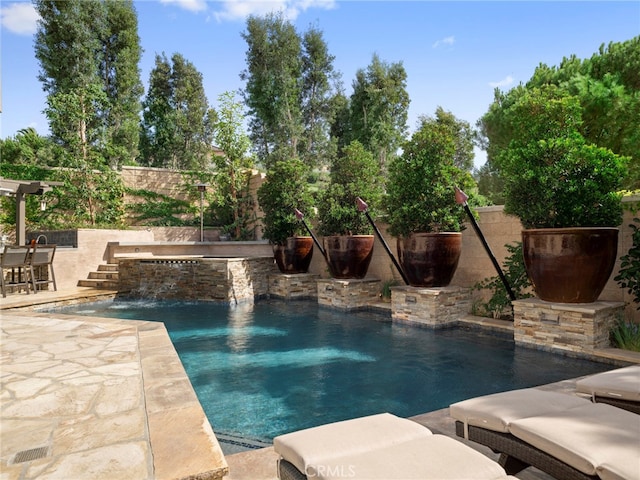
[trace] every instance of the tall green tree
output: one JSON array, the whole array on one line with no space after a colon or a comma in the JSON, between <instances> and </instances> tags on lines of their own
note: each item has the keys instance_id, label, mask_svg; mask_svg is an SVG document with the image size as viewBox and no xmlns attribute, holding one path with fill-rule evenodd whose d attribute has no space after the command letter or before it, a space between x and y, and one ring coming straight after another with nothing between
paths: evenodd
<instances>
[{"instance_id":1,"label":"tall green tree","mask_svg":"<svg viewBox=\"0 0 640 480\"><path fill-rule=\"evenodd\" d=\"M140 133L141 163L150 166L178 169L204 169L209 160L212 136L209 104L204 91L202 74L187 60L180 53L174 53L169 61L165 54L156 56L154 69L150 72L149 90L143 102L143 116Z\"/></svg>"},{"instance_id":2,"label":"tall green tree","mask_svg":"<svg viewBox=\"0 0 640 480\"><path fill-rule=\"evenodd\" d=\"M140 96L142 91L138 67L141 52L137 30L137 17L131 0L33 0L40 19L35 38L35 54L40 64L39 79L47 96L46 114L49 121L52 140L61 147L60 165L68 168L62 171L65 194L56 201L55 223L58 227L92 225L118 225L123 217L123 185L112 168L135 161L137 153L137 128Z\"/></svg>"},{"instance_id":3,"label":"tall green tree","mask_svg":"<svg viewBox=\"0 0 640 480\"><path fill-rule=\"evenodd\" d=\"M55 144L49 138L39 135L33 127L19 130L14 137L9 137L5 139L0 139L0 152L2 152L2 163L16 165L51 166L58 166L58 160L56 153L57 149Z\"/></svg>"},{"instance_id":4,"label":"tall green tree","mask_svg":"<svg viewBox=\"0 0 640 480\"><path fill-rule=\"evenodd\" d=\"M371 62L367 68L358 70L353 85L353 92L350 98L349 114L348 141L357 140L376 157L383 170L389 159L393 158L405 137L407 130L408 109L410 100L406 87L407 74L402 63L398 62L390 64L381 60L378 55L374 54Z\"/></svg>"},{"instance_id":5,"label":"tall green tree","mask_svg":"<svg viewBox=\"0 0 640 480\"><path fill-rule=\"evenodd\" d=\"M235 239L242 240L252 236L250 232L251 214L253 203L249 190L254 160L250 152L251 142L244 129L243 123L244 117L242 104L236 100L235 92L225 92L218 97L219 106L216 111L213 127L214 142L220 149L222 154L213 156L212 160L215 168L214 177L216 201L218 207L229 211L233 223L227 226Z\"/></svg>"},{"instance_id":6,"label":"tall green tree","mask_svg":"<svg viewBox=\"0 0 640 480\"><path fill-rule=\"evenodd\" d=\"M308 166L312 167L329 163L331 158L335 156L336 146L331 142L330 127L336 112L333 97L340 84L340 75L334 68L333 63L336 57L329 53L328 46L325 41L320 30L316 28L311 28L303 34L302 43L302 80L301 99L304 129L304 133L298 153Z\"/></svg>"},{"instance_id":7,"label":"tall green tree","mask_svg":"<svg viewBox=\"0 0 640 480\"><path fill-rule=\"evenodd\" d=\"M311 166L330 155L332 150L329 140L329 127L332 116L331 99L337 75L333 68L334 57L328 53L328 48L319 30L313 27L301 37L290 22L280 13L273 13L262 17L252 16L248 18L245 31L242 35L248 46L246 57L247 68L239 75L246 84L243 93L249 116L250 137L259 161L267 168L277 161L297 157Z\"/></svg>"},{"instance_id":8,"label":"tall green tree","mask_svg":"<svg viewBox=\"0 0 640 480\"><path fill-rule=\"evenodd\" d=\"M500 175L499 157L513 139L518 139L520 133L506 113L532 91L545 87L554 87L554 96L576 99L578 106L578 112L582 121L576 128L587 143L607 148L619 155L631 157L629 172L623 183L624 189L640 189L640 74L640 36L627 41L601 46L598 52L587 59L579 59L574 55L564 58L559 66L538 65L530 81L505 92L496 89L493 102L478 124L481 141L487 151L487 162L491 165L483 171L486 180L480 184L481 192L494 200L500 196L500 192L483 190L488 186L501 186L500 179L489 181L488 175ZM540 112L530 111L528 115L535 116ZM550 138L541 134L539 139Z\"/></svg>"},{"instance_id":9,"label":"tall green tree","mask_svg":"<svg viewBox=\"0 0 640 480\"><path fill-rule=\"evenodd\" d=\"M134 162L138 156L139 131L141 100L144 91L140 77L139 64L142 52L137 29L137 16L131 0L106 0L104 4L106 20L100 35L100 43L102 51L99 66L99 72L108 100L107 107L102 113L106 139L106 156L111 166L118 166Z\"/></svg>"},{"instance_id":10,"label":"tall green tree","mask_svg":"<svg viewBox=\"0 0 640 480\"><path fill-rule=\"evenodd\" d=\"M96 150L95 160L112 168L134 161L137 154L137 128L142 90L138 65L141 53L137 31L137 17L131 0L33 0L41 19L35 38L35 53L41 67L39 78L49 99L47 112L53 139L64 146L69 146L69 132L74 132L83 144L83 150ZM82 113L81 119L74 117L75 124L54 110L58 108L79 108ZM77 103L74 107L65 106L70 101Z\"/></svg>"}]
</instances>

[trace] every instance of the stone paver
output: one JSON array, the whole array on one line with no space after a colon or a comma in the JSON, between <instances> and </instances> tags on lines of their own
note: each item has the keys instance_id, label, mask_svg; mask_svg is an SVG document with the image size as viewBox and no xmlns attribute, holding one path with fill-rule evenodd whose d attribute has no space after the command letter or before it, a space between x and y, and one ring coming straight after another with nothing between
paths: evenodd
<instances>
[{"instance_id":1,"label":"stone paver","mask_svg":"<svg viewBox=\"0 0 640 480\"><path fill-rule=\"evenodd\" d=\"M0 401L0 480L86 479L178 479L185 478L212 479L221 478L228 473L228 466L216 439L163 325L159 323L115 320L4 310L0 318Z\"/></svg>"}]
</instances>

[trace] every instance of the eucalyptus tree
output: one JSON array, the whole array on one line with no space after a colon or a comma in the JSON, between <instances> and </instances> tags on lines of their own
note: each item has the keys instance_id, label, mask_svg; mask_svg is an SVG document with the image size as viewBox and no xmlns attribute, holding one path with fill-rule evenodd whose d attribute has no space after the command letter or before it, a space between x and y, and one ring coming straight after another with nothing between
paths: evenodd
<instances>
[{"instance_id":1,"label":"eucalyptus tree","mask_svg":"<svg viewBox=\"0 0 640 480\"><path fill-rule=\"evenodd\" d=\"M311 166L331 155L331 144L329 140L329 127L332 114L331 103L335 81L338 77L333 67L334 58L329 52L321 32L315 28L311 28L301 37L291 23L280 13L272 13L263 17L251 16L247 19L246 31L241 34L248 46L246 57L247 68L239 75L246 83L243 93L244 100L248 109L250 136L259 161L267 168L277 160L298 157Z\"/></svg>"},{"instance_id":2,"label":"eucalyptus tree","mask_svg":"<svg viewBox=\"0 0 640 480\"><path fill-rule=\"evenodd\" d=\"M53 139L64 146L71 148L69 135L77 137L81 145L72 155L80 153L84 162L92 161L114 167L134 161L137 155L139 111L142 87L138 65L141 53L137 31L137 16L131 0L34 0L35 7L41 17L35 39L35 53L41 68L38 77L48 98L47 114ZM81 115L66 119L62 110L78 110Z\"/></svg>"},{"instance_id":3,"label":"eucalyptus tree","mask_svg":"<svg viewBox=\"0 0 640 480\"><path fill-rule=\"evenodd\" d=\"M115 166L133 162L138 156L139 131L141 100L144 91L140 77L139 64L142 52L137 31L137 16L132 4L132 0L106 0L104 6L106 13L106 21L100 35L102 53L100 57L99 72L108 100L107 109L103 112L104 118L105 134L107 138L107 155L110 165Z\"/></svg>"},{"instance_id":4,"label":"eucalyptus tree","mask_svg":"<svg viewBox=\"0 0 640 480\"><path fill-rule=\"evenodd\" d=\"M374 54L371 62L366 69L359 69L353 82L353 92L350 97L349 108L348 141L357 140L378 159L380 167L384 169L389 159L394 157L405 137L407 130L407 122L410 99L406 87L407 75L402 62L388 63L381 60L378 55Z\"/></svg>"},{"instance_id":5,"label":"eucalyptus tree","mask_svg":"<svg viewBox=\"0 0 640 480\"><path fill-rule=\"evenodd\" d=\"M210 154L211 139L210 110L202 82L203 77L193 64L178 53L174 53L169 61L165 54L155 56L155 66L150 73L149 90L143 102L143 112L140 133L141 164L151 166L178 169L201 169L205 167Z\"/></svg>"},{"instance_id":6,"label":"eucalyptus tree","mask_svg":"<svg viewBox=\"0 0 640 480\"><path fill-rule=\"evenodd\" d=\"M60 165L71 168L64 170L65 194L57 204L61 225L76 226L119 223L123 216L123 189L121 181L112 169L124 164L133 162L137 154L137 127L139 108L139 98L142 92L138 66L141 51L137 30L137 17L131 0L34 0L35 7L40 17L34 43L35 55L40 65L39 79L47 96L46 114L49 121L52 140L61 147Z\"/></svg>"}]
</instances>

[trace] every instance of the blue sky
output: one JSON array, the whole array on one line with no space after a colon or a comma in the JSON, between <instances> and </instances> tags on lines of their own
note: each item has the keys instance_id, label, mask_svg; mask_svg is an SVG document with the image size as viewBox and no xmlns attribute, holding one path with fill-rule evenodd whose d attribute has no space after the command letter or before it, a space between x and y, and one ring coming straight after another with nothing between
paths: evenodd
<instances>
[{"instance_id":1,"label":"blue sky","mask_svg":"<svg viewBox=\"0 0 640 480\"><path fill-rule=\"evenodd\" d=\"M419 115L433 115L438 105L473 125L488 109L496 87L506 90L529 80L537 64L558 65L565 56L591 57L603 43L626 41L640 34L640 1L492 1L379 1L303 0L236 0L218 1L196 0L144 0L133 2L138 15L140 41L144 51L140 65L142 81L146 88L156 53L180 53L201 72L208 100L215 108L219 94L244 87L238 75L245 67L246 42L241 37L247 15L282 9L301 33L313 25L322 30L348 95L357 70L368 66L375 52L386 62L402 61L408 75L407 89L410 96L409 129L414 131ZM21 128L32 127L45 136L48 132L46 117L41 113L45 106L45 96L37 79L39 66L34 56L33 43L37 17L29 1L0 0L1 41L2 111L0 115L0 138L12 137ZM476 166L485 162L483 152L477 152Z\"/></svg>"}]
</instances>

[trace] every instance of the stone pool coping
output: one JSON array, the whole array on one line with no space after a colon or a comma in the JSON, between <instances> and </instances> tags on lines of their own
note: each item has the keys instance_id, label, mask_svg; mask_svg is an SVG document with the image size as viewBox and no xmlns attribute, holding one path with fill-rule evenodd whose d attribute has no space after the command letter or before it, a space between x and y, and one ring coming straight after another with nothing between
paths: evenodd
<instances>
[{"instance_id":1,"label":"stone pool coping","mask_svg":"<svg viewBox=\"0 0 640 480\"><path fill-rule=\"evenodd\" d=\"M97 480L119 478L191 479L198 480L219 479L228 474L228 465L208 420L199 402L163 324L155 322L109 319L58 314L4 310L0 319L2 330L0 446L0 464L4 479L91 478Z\"/></svg>"}]
</instances>

